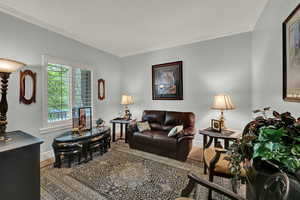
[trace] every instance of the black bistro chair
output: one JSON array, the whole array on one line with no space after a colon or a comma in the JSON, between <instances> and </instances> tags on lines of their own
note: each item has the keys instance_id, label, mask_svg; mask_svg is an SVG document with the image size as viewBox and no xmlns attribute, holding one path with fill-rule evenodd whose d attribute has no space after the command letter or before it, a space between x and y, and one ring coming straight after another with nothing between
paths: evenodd
<instances>
[{"instance_id":1,"label":"black bistro chair","mask_svg":"<svg viewBox=\"0 0 300 200\"><path fill-rule=\"evenodd\" d=\"M72 164L72 162L77 156L78 162L79 165L81 162L81 158L83 151L83 147L81 144L77 143L68 144L66 143L61 143L56 146L54 143L53 147L55 150L55 154L56 162L54 163L54 167L58 167L61 168L62 162L65 158L68 159L68 167L70 168Z\"/></svg>"},{"instance_id":2,"label":"black bistro chair","mask_svg":"<svg viewBox=\"0 0 300 200\"><path fill-rule=\"evenodd\" d=\"M99 151L101 156L102 155L106 152L105 148L105 144L104 140L103 135L96 137L89 141L87 145L87 152L89 153L90 159L91 160L93 160L93 153Z\"/></svg>"}]
</instances>

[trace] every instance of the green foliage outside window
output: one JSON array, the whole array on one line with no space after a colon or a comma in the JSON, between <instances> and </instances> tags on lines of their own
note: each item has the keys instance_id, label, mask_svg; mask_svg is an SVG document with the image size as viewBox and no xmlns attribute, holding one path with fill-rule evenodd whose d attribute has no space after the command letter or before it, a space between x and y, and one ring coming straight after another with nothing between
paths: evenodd
<instances>
[{"instance_id":1,"label":"green foliage outside window","mask_svg":"<svg viewBox=\"0 0 300 200\"><path fill-rule=\"evenodd\" d=\"M70 101L69 97L70 91L70 71L69 67L63 65L53 64L48 64L48 117L48 121L55 121L65 119L69 119L70 117Z\"/></svg>"}]
</instances>

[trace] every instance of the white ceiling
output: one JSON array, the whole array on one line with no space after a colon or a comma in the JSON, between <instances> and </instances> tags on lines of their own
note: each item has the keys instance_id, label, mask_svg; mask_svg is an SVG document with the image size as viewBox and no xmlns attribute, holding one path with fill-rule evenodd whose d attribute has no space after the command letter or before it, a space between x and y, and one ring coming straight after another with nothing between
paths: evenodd
<instances>
[{"instance_id":1,"label":"white ceiling","mask_svg":"<svg viewBox=\"0 0 300 200\"><path fill-rule=\"evenodd\" d=\"M21 18L25 20L69 37L99 49L121 57L195 42L253 30L255 24L259 16L268 0L0 0L0 10Z\"/></svg>"}]
</instances>

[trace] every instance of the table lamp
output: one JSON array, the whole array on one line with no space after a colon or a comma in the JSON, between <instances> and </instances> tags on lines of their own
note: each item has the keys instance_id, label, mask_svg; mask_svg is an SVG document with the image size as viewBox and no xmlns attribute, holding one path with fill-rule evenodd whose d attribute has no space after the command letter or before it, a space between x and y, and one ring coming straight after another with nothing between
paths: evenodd
<instances>
[{"instance_id":1,"label":"table lamp","mask_svg":"<svg viewBox=\"0 0 300 200\"><path fill-rule=\"evenodd\" d=\"M133 104L134 103L133 98L132 96L124 95L122 95L121 104L122 105L124 105L124 119L129 119L131 118L131 114L129 109L128 106L129 105Z\"/></svg>"},{"instance_id":2,"label":"table lamp","mask_svg":"<svg viewBox=\"0 0 300 200\"><path fill-rule=\"evenodd\" d=\"M234 106L229 95L223 94L219 94L214 97L214 102L212 108L213 109L220 110L221 112L220 119L219 119L221 123L221 129L226 129L224 113L224 110L232 110L236 108Z\"/></svg>"},{"instance_id":3,"label":"table lamp","mask_svg":"<svg viewBox=\"0 0 300 200\"><path fill-rule=\"evenodd\" d=\"M0 58L0 68L1 88L1 92L0 111L0 141L9 141L10 139L7 135L6 131L7 121L7 113L8 109L7 96L8 80L11 73L16 71L21 67L25 66L25 64L20 62L8 59Z\"/></svg>"}]
</instances>

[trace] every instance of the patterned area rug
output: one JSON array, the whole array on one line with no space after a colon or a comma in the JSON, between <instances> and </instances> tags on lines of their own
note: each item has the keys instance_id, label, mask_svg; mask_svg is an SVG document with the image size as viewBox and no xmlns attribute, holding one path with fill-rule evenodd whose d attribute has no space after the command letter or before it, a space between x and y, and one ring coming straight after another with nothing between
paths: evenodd
<instances>
[{"instance_id":1,"label":"patterned area rug","mask_svg":"<svg viewBox=\"0 0 300 200\"><path fill-rule=\"evenodd\" d=\"M190 171L198 175L207 178L202 174L203 170L200 162L190 161L184 163L171 159L135 150L129 149L126 145L122 144L114 144L112 149L107 153L102 156L97 156L94 160L87 163L75 166L71 168L62 168L60 169L49 167L42 170L41 182L42 196L42 200L121 200L173 200L180 196L181 190L186 187L188 180L187 176ZM207 189L198 187L196 199L202 200L207 199ZM217 196L216 199L223 199Z\"/></svg>"}]
</instances>

